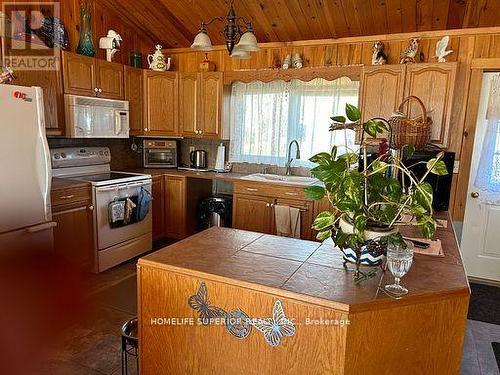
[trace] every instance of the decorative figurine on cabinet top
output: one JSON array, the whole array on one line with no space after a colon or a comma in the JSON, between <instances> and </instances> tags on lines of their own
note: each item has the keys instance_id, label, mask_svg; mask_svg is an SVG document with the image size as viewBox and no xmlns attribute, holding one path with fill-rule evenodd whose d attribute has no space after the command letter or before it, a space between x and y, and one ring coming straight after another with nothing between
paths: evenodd
<instances>
[{"instance_id":1,"label":"decorative figurine on cabinet top","mask_svg":"<svg viewBox=\"0 0 500 375\"><path fill-rule=\"evenodd\" d=\"M415 57L417 54L419 46L419 39L415 38L411 39L410 43L401 54L400 63L401 64L412 63L416 63L416 61Z\"/></svg>"},{"instance_id":2,"label":"decorative figurine on cabinet top","mask_svg":"<svg viewBox=\"0 0 500 375\"><path fill-rule=\"evenodd\" d=\"M439 40L436 44L436 57L439 63L443 62L447 62L446 61L445 57L452 53L454 51L452 50L446 50L449 43L449 36L444 36L443 38Z\"/></svg>"},{"instance_id":3,"label":"decorative figurine on cabinet top","mask_svg":"<svg viewBox=\"0 0 500 375\"><path fill-rule=\"evenodd\" d=\"M372 65L381 65L386 64L387 60L387 56L384 51L384 46L383 42L379 41L376 41L373 45Z\"/></svg>"},{"instance_id":4,"label":"decorative figurine on cabinet top","mask_svg":"<svg viewBox=\"0 0 500 375\"><path fill-rule=\"evenodd\" d=\"M121 36L113 30L109 29L106 37L100 38L99 43L99 47L106 50L106 57L107 61L111 62L113 57L115 53L119 51L120 43L122 40Z\"/></svg>"},{"instance_id":5,"label":"decorative figurine on cabinet top","mask_svg":"<svg viewBox=\"0 0 500 375\"><path fill-rule=\"evenodd\" d=\"M291 56L292 55L288 54L283 62L282 66L282 70L283 69L285 70L290 68L292 64Z\"/></svg>"},{"instance_id":6,"label":"decorative figurine on cabinet top","mask_svg":"<svg viewBox=\"0 0 500 375\"><path fill-rule=\"evenodd\" d=\"M91 23L92 13L92 5L90 1L86 3L80 3L80 16L81 20L80 29L80 38L78 46L76 52L79 54L92 57L94 56L96 52L93 43Z\"/></svg>"},{"instance_id":7,"label":"decorative figurine on cabinet top","mask_svg":"<svg viewBox=\"0 0 500 375\"><path fill-rule=\"evenodd\" d=\"M166 61L164 55L162 52L162 46L158 44L158 45L155 46L156 50L153 54L149 54L147 59L149 64L149 68L155 71L165 71L170 69L171 59L172 58L168 58Z\"/></svg>"}]
</instances>

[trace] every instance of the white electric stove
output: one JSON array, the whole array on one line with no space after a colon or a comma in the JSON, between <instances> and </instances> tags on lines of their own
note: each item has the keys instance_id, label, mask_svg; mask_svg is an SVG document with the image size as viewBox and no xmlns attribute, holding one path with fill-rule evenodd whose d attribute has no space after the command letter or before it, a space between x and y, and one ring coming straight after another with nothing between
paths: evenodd
<instances>
[{"instance_id":1,"label":"white electric stove","mask_svg":"<svg viewBox=\"0 0 500 375\"><path fill-rule=\"evenodd\" d=\"M152 249L152 223L150 206L145 217L140 220L116 220L116 216L112 216L111 206L118 202L130 202L131 206L137 205L140 196L151 195L151 175L144 174L114 171L110 170L111 155L108 147L77 147L52 149L51 154L53 177L89 182L92 186L92 196L94 211L94 224L95 272L101 272ZM136 212L129 217L136 218Z\"/></svg>"}]
</instances>

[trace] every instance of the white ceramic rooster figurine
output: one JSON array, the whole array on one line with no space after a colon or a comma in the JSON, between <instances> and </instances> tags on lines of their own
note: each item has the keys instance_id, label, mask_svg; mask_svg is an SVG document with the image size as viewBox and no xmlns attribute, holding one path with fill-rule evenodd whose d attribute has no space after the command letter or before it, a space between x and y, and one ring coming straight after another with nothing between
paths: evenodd
<instances>
[{"instance_id":1,"label":"white ceramic rooster figurine","mask_svg":"<svg viewBox=\"0 0 500 375\"><path fill-rule=\"evenodd\" d=\"M419 46L418 41L420 40L416 38L412 38L410 42L409 46L405 49L401 55L400 64L412 63L416 63L415 56L416 56L418 51Z\"/></svg>"},{"instance_id":2,"label":"white ceramic rooster figurine","mask_svg":"<svg viewBox=\"0 0 500 375\"><path fill-rule=\"evenodd\" d=\"M122 40L121 36L113 30L109 29L106 37L100 38L99 43L99 47L106 50L106 55L107 61L112 61L112 57L113 57L115 53L119 51L120 43Z\"/></svg>"},{"instance_id":3,"label":"white ceramic rooster figurine","mask_svg":"<svg viewBox=\"0 0 500 375\"><path fill-rule=\"evenodd\" d=\"M438 62L446 62L446 61L445 57L452 53L454 51L452 50L446 50L449 43L449 36L444 36L443 38L436 43L436 55L435 57L437 58Z\"/></svg>"}]
</instances>

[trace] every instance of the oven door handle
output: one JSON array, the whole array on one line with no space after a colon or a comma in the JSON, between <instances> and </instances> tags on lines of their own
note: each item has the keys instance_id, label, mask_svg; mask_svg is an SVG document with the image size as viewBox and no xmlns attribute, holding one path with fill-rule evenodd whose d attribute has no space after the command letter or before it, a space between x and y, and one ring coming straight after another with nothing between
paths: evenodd
<instances>
[{"instance_id":1,"label":"oven door handle","mask_svg":"<svg viewBox=\"0 0 500 375\"><path fill-rule=\"evenodd\" d=\"M145 182L133 183L125 184L121 184L117 186L107 187L97 187L96 190L98 192L103 192L114 191L123 190L129 188L144 186L152 184L150 180L149 180Z\"/></svg>"}]
</instances>

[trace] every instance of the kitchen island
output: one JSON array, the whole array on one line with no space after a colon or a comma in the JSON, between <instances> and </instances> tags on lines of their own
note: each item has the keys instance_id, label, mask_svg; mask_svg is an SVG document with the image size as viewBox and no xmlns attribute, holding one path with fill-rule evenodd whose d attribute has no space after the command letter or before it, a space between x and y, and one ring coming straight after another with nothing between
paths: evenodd
<instances>
[{"instance_id":1,"label":"kitchen island","mask_svg":"<svg viewBox=\"0 0 500 375\"><path fill-rule=\"evenodd\" d=\"M392 281L392 276L380 269L375 277L358 285L353 282L353 268L344 269L341 254L332 245L224 228L212 228L140 259L138 263L138 306L141 374L392 374L459 374L469 297L469 287L452 227L450 222L446 228L439 228L436 234L443 244L444 257L416 254L412 268L402 281L411 292L401 299L393 299L383 292L382 287Z\"/></svg>"}]
</instances>

